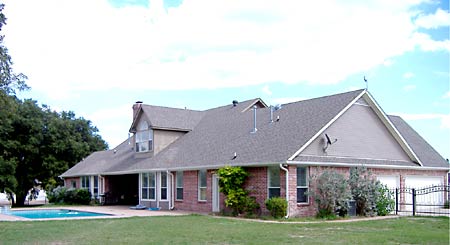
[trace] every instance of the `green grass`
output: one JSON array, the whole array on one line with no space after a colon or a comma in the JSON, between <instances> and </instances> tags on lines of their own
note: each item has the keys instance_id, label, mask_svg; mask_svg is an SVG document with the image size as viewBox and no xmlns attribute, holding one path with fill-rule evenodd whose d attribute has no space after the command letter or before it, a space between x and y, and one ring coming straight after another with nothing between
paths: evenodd
<instances>
[{"instance_id":1,"label":"green grass","mask_svg":"<svg viewBox=\"0 0 450 245\"><path fill-rule=\"evenodd\" d=\"M0 244L134 244L165 244L170 243L193 244L326 244L449 244L449 217L405 217L394 219L363 221L343 223L333 223L327 222L310 224L284 223L265 223L197 215L190 216L166 217L140 217L116 219L17 222L0 222Z\"/></svg>"}]
</instances>

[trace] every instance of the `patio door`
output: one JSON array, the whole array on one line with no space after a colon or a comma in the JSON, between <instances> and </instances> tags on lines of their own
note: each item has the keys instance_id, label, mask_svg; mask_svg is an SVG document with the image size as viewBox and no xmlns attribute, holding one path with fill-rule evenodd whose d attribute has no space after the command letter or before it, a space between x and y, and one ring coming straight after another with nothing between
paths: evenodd
<instances>
[{"instance_id":1,"label":"patio door","mask_svg":"<svg viewBox=\"0 0 450 245\"><path fill-rule=\"evenodd\" d=\"M214 174L212 177L212 212L219 212L220 210L220 200L219 186L219 179L217 174Z\"/></svg>"}]
</instances>

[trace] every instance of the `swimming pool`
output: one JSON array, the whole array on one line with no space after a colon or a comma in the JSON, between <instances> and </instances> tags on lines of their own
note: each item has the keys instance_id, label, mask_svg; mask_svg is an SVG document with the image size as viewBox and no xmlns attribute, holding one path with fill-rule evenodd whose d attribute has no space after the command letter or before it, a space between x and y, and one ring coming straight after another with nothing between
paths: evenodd
<instances>
[{"instance_id":1,"label":"swimming pool","mask_svg":"<svg viewBox=\"0 0 450 245\"><path fill-rule=\"evenodd\" d=\"M22 210L10 211L6 214L17 216L30 219L41 219L62 218L67 218L84 217L107 216L111 216L110 214L98 213L81 211L69 209L38 209L34 210Z\"/></svg>"}]
</instances>

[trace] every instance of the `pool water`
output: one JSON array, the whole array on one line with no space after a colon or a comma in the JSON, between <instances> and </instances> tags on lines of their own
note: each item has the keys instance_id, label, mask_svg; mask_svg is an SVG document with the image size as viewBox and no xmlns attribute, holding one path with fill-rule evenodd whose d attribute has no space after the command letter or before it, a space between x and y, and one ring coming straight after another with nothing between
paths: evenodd
<instances>
[{"instance_id":1,"label":"pool water","mask_svg":"<svg viewBox=\"0 0 450 245\"><path fill-rule=\"evenodd\" d=\"M8 214L25 218L32 219L39 219L62 218L66 218L83 217L106 216L110 216L110 214L97 213L91 212L87 212L75 210L65 209L40 209L38 210L24 210L10 211L6 214Z\"/></svg>"}]
</instances>

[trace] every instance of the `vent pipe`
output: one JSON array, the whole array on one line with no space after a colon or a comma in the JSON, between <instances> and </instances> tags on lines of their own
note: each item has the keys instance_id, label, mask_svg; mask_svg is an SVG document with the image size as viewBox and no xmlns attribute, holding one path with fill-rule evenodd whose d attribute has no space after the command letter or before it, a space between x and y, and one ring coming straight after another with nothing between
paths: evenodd
<instances>
[{"instance_id":1,"label":"vent pipe","mask_svg":"<svg viewBox=\"0 0 450 245\"><path fill-rule=\"evenodd\" d=\"M253 108L254 116L254 124L253 131L250 133L255 133L257 132L256 123L256 113L257 107L256 104Z\"/></svg>"},{"instance_id":2,"label":"vent pipe","mask_svg":"<svg viewBox=\"0 0 450 245\"><path fill-rule=\"evenodd\" d=\"M232 102L233 106L234 107L238 105L238 101L237 100L233 100Z\"/></svg>"},{"instance_id":3,"label":"vent pipe","mask_svg":"<svg viewBox=\"0 0 450 245\"><path fill-rule=\"evenodd\" d=\"M273 123L273 107L274 106L270 105L270 123Z\"/></svg>"}]
</instances>

